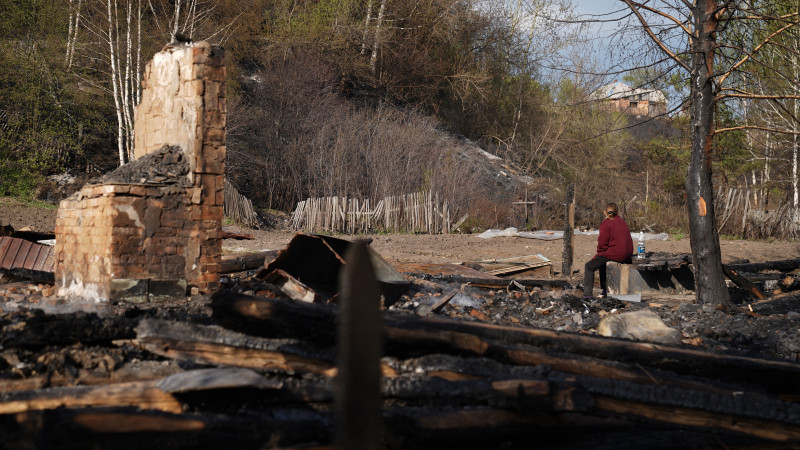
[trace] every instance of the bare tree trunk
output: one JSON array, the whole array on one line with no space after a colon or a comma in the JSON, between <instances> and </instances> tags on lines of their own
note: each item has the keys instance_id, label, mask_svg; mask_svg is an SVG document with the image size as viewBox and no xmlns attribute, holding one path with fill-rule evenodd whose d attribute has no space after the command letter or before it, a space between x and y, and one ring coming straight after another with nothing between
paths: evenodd
<instances>
[{"instance_id":1,"label":"bare tree trunk","mask_svg":"<svg viewBox=\"0 0 800 450\"><path fill-rule=\"evenodd\" d=\"M73 6L74 0L70 0L70 10L69 25L65 59L66 61L67 69L71 68L74 58L75 46L80 26L82 0L77 0L77 5Z\"/></svg>"},{"instance_id":2,"label":"bare tree trunk","mask_svg":"<svg viewBox=\"0 0 800 450\"><path fill-rule=\"evenodd\" d=\"M124 86L122 101L125 120L126 136L126 149L127 153L126 158L129 162L132 158L133 152L134 133L133 118L133 82L132 71L133 67L132 58L133 51L132 46L132 4L133 0L127 0L126 21L126 38L125 57Z\"/></svg>"},{"instance_id":3,"label":"bare tree trunk","mask_svg":"<svg viewBox=\"0 0 800 450\"><path fill-rule=\"evenodd\" d=\"M375 31L375 37L373 45L373 48L370 60L370 66L372 74L375 75L377 74L377 60L378 52L380 41L380 30L382 23L386 4L386 0L381 0L381 3L377 18L377 21Z\"/></svg>"},{"instance_id":4,"label":"bare tree trunk","mask_svg":"<svg viewBox=\"0 0 800 450\"><path fill-rule=\"evenodd\" d=\"M798 152L800 152L800 141L798 138L798 133L800 130L796 120L792 122L792 130L794 134L792 136L792 165L791 170L792 194L792 208L798 208L800 192L798 190ZM798 105L798 100L793 100L794 112L794 117L799 117L800 111L800 105ZM796 84L793 88L795 95L800 94L800 89ZM796 58L793 58L794 62L796 68Z\"/></svg>"},{"instance_id":5,"label":"bare tree trunk","mask_svg":"<svg viewBox=\"0 0 800 450\"><path fill-rule=\"evenodd\" d=\"M175 3L175 11L174 15L172 32L172 36L174 36L178 33L179 29L179 26L180 12L182 0L175 0L174 5Z\"/></svg>"},{"instance_id":6,"label":"bare tree trunk","mask_svg":"<svg viewBox=\"0 0 800 450\"><path fill-rule=\"evenodd\" d=\"M367 6L367 13L364 26L364 31L362 39L362 44L360 54L362 55L366 54L368 32L370 23L372 16L371 16L373 4L373 0L369 0Z\"/></svg>"},{"instance_id":7,"label":"bare tree trunk","mask_svg":"<svg viewBox=\"0 0 800 450\"><path fill-rule=\"evenodd\" d=\"M126 155L124 135L124 122L120 98L121 88L119 85L118 74L119 72L117 60L117 49L115 43L115 30L116 16L112 8L112 0L107 0L108 28L108 40L110 53L109 54L111 66L111 75L114 98L118 124L117 139L120 166L126 164Z\"/></svg>"},{"instance_id":8,"label":"bare tree trunk","mask_svg":"<svg viewBox=\"0 0 800 450\"><path fill-rule=\"evenodd\" d=\"M694 43L691 71L691 85L692 104L691 109L692 145L691 157L686 180L687 202L690 224L690 240L692 252L697 298L701 304L721 304L727 307L731 305L721 261L721 252L714 213L711 157L714 127L713 118L714 95L712 74L714 70L715 35L718 23L715 11L717 5L715 0L698 0L693 8L694 12L696 39Z\"/></svg>"},{"instance_id":9,"label":"bare tree trunk","mask_svg":"<svg viewBox=\"0 0 800 450\"><path fill-rule=\"evenodd\" d=\"M141 0L138 0L137 5L137 31L136 54L136 66L135 71L136 75L135 80L135 104L138 105L141 101L141 84L139 81L139 77L141 73L141 51L142 37L141 32L142 26L142 9Z\"/></svg>"},{"instance_id":10,"label":"bare tree trunk","mask_svg":"<svg viewBox=\"0 0 800 450\"><path fill-rule=\"evenodd\" d=\"M74 13L74 0L69 0L69 20L67 42L65 54L65 60L68 64L70 56L70 44L75 27L76 28L73 22L75 14Z\"/></svg>"},{"instance_id":11,"label":"bare tree trunk","mask_svg":"<svg viewBox=\"0 0 800 450\"><path fill-rule=\"evenodd\" d=\"M761 188L761 199L762 209L766 212L769 199L768 184L771 179L771 159L772 149L771 134L767 134L766 139L764 162L762 173Z\"/></svg>"}]
</instances>

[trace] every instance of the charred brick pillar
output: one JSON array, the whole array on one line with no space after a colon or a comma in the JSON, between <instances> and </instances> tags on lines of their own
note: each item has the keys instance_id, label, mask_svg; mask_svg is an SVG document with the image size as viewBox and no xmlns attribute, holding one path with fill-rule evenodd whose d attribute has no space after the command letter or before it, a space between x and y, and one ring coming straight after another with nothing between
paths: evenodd
<instances>
[{"instance_id":1,"label":"charred brick pillar","mask_svg":"<svg viewBox=\"0 0 800 450\"><path fill-rule=\"evenodd\" d=\"M201 293L218 288L221 266L221 225L223 217L226 111L224 50L204 42L167 46L146 65L142 80L143 91L142 102L137 106L135 118L135 155L136 159L165 145L182 147L189 164L188 178L192 186L188 192L191 208L189 220L190 236L186 249L186 275L189 285L198 287Z\"/></svg>"},{"instance_id":2,"label":"charred brick pillar","mask_svg":"<svg viewBox=\"0 0 800 450\"><path fill-rule=\"evenodd\" d=\"M56 226L55 273L59 296L76 296L102 301L150 301L187 295L187 291L206 293L218 289L221 266L221 224L223 216L226 109L224 51L219 47L200 42L165 47L146 66L142 81L143 93L135 115L135 160L91 183L60 204Z\"/></svg>"}]
</instances>

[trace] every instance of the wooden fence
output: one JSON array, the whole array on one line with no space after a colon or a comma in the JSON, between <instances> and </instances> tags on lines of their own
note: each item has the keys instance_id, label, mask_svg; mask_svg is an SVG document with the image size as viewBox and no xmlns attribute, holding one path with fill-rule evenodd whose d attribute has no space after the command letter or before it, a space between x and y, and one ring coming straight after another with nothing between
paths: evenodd
<instances>
[{"instance_id":1,"label":"wooden fence","mask_svg":"<svg viewBox=\"0 0 800 450\"><path fill-rule=\"evenodd\" d=\"M259 229L264 228L264 224L260 216L256 213L251 201L239 193L225 177L224 182L224 203L223 205L224 217L231 220L236 223L250 227Z\"/></svg>"},{"instance_id":2,"label":"wooden fence","mask_svg":"<svg viewBox=\"0 0 800 450\"><path fill-rule=\"evenodd\" d=\"M452 224L447 200L440 202L438 195L428 191L385 198L374 203L367 199L340 197L311 198L299 202L289 222L291 228L311 232L331 232L353 234L378 231L391 232L414 232L434 234L449 232Z\"/></svg>"},{"instance_id":3,"label":"wooden fence","mask_svg":"<svg viewBox=\"0 0 800 450\"><path fill-rule=\"evenodd\" d=\"M744 189L719 187L715 194L715 207L719 232L751 239L760 239L769 238L788 239L800 237L800 208L796 208L787 203L773 209L767 210L755 208L750 199L750 190Z\"/></svg>"}]
</instances>

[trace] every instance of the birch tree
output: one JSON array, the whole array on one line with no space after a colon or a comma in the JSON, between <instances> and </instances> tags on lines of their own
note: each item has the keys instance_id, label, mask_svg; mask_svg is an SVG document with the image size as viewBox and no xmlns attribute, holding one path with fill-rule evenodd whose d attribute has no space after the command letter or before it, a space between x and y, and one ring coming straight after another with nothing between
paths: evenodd
<instances>
[{"instance_id":1,"label":"birch tree","mask_svg":"<svg viewBox=\"0 0 800 450\"><path fill-rule=\"evenodd\" d=\"M78 38L78 34L81 23L81 12L82 0L69 0L69 17L68 34L66 44L66 51L65 60L68 71L70 69L74 60L75 48Z\"/></svg>"},{"instance_id":2,"label":"birch tree","mask_svg":"<svg viewBox=\"0 0 800 450\"><path fill-rule=\"evenodd\" d=\"M100 68L106 71L107 88L114 101L117 123L117 149L119 164L125 164L132 158L134 138L134 109L141 99L141 77L143 51L156 51L171 40L178 33L199 39L213 39L222 44L235 19L225 24L214 23L217 2L209 0L70 0L70 17L66 56L68 64L75 58L76 43L78 39L78 30L85 27L89 36L87 40L96 44L87 49L86 57L90 60L104 60L107 64ZM86 13L82 13L81 5L85 5Z\"/></svg>"},{"instance_id":3,"label":"birch tree","mask_svg":"<svg viewBox=\"0 0 800 450\"><path fill-rule=\"evenodd\" d=\"M690 233L697 297L701 303L731 306L722 268L719 238L715 221L713 197L712 163L714 136L727 130L749 128L749 124L725 129L715 128L714 111L719 102L742 100L772 100L780 98L798 98L792 95L756 92L745 89L734 81L745 65L759 62L770 43L799 24L797 7L785 14L775 15L766 7L767 3L735 0L724 1L712 0L670 0L639 2L628 0L620 0L627 8L641 31L657 49L685 72L690 80L691 159L686 178L687 207L690 221ZM736 35L728 32L734 24L741 27L753 27L770 31L764 34L753 34L760 39L736 39Z\"/></svg>"},{"instance_id":4,"label":"birch tree","mask_svg":"<svg viewBox=\"0 0 800 450\"><path fill-rule=\"evenodd\" d=\"M789 198L794 209L800 208L800 189L798 175L798 157L800 153L800 99L800 33L800 29L794 26L775 37L765 49L759 61L747 65L747 70L758 78L754 83L757 92L763 95L772 93L779 97L767 102L754 103L755 114L751 116L756 119L747 124L764 129L749 130L753 133L767 134L766 143L762 144L764 148L763 180L768 181L770 164L772 162L788 165L783 172L787 175ZM774 2L771 6L775 15L791 14L800 4L797 0ZM770 161L768 152L771 148L780 152L777 160ZM755 32L768 35L777 25Z\"/></svg>"},{"instance_id":5,"label":"birch tree","mask_svg":"<svg viewBox=\"0 0 800 450\"><path fill-rule=\"evenodd\" d=\"M96 44L89 47L85 56L90 60L105 60L106 79L109 84L108 90L113 97L117 122L116 140L119 164L123 165L132 158L134 137L134 108L141 96L139 78L141 67L142 33L144 5L142 0L87 0L87 17L82 22L89 36L88 40ZM73 35L73 39L77 39L77 29ZM73 54L75 44L71 44Z\"/></svg>"}]
</instances>

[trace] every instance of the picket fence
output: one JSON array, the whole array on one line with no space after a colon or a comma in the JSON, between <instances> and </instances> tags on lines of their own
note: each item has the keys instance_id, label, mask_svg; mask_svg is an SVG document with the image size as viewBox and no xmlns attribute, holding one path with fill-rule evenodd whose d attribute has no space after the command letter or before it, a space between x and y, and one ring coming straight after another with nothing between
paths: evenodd
<instances>
[{"instance_id":1,"label":"picket fence","mask_svg":"<svg viewBox=\"0 0 800 450\"><path fill-rule=\"evenodd\" d=\"M224 184L224 193L223 214L226 219L229 219L235 223L243 225L248 227L261 229L265 226L264 222L256 212L251 201L237 191L231 183L225 177Z\"/></svg>"},{"instance_id":2,"label":"picket fence","mask_svg":"<svg viewBox=\"0 0 800 450\"><path fill-rule=\"evenodd\" d=\"M384 198L375 203L367 199L340 197L309 198L298 203L289 223L291 228L312 233L327 232L354 234L373 232L405 232L434 234L449 233L452 224L447 200L439 202L439 196L431 191L422 192Z\"/></svg>"},{"instance_id":3,"label":"picket fence","mask_svg":"<svg viewBox=\"0 0 800 450\"><path fill-rule=\"evenodd\" d=\"M800 209L786 203L769 210L764 210L754 207L750 200L750 191L745 189L719 187L715 194L715 206L717 214L719 232L751 239L764 239L768 238L787 239L795 239L800 237Z\"/></svg>"}]
</instances>

